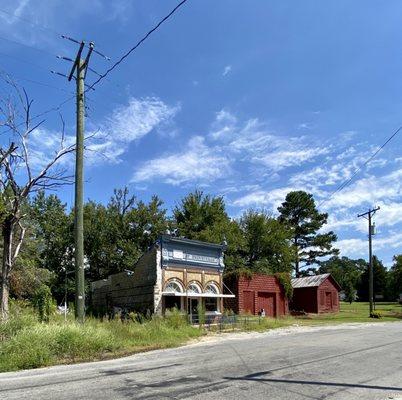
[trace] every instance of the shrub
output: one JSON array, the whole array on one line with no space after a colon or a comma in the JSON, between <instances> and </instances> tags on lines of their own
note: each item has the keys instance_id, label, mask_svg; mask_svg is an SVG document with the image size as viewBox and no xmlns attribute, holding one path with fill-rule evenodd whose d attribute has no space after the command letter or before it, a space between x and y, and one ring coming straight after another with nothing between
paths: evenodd
<instances>
[{"instance_id":1,"label":"shrub","mask_svg":"<svg viewBox=\"0 0 402 400\"><path fill-rule=\"evenodd\" d=\"M370 315L371 318L375 318L378 319L382 318L382 316L381 312L377 311L373 311Z\"/></svg>"},{"instance_id":2,"label":"shrub","mask_svg":"<svg viewBox=\"0 0 402 400\"><path fill-rule=\"evenodd\" d=\"M49 322L50 316L54 310L54 305L50 288L46 285L41 285L35 292L33 302L34 306L37 311L39 320L41 322Z\"/></svg>"},{"instance_id":3,"label":"shrub","mask_svg":"<svg viewBox=\"0 0 402 400\"><path fill-rule=\"evenodd\" d=\"M184 325L188 325L188 323L185 315L182 313L176 308L173 309L168 311L167 310L165 318L167 325L175 329L178 329L184 326Z\"/></svg>"}]
</instances>

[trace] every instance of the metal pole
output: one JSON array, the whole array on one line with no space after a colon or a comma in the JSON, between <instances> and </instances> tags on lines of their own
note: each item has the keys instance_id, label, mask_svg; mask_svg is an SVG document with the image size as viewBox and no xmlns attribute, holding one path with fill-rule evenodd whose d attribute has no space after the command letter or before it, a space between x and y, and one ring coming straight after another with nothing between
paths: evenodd
<instances>
[{"instance_id":1,"label":"metal pole","mask_svg":"<svg viewBox=\"0 0 402 400\"><path fill-rule=\"evenodd\" d=\"M75 317L79 322L83 323L85 318L85 287L84 264L84 248L83 225L83 164L84 142L84 113L85 109L84 98L84 81L85 67L83 59L78 58L76 68L77 72L76 77L76 88L77 92L76 103L76 159L75 182L75 261L76 278Z\"/></svg>"}]
</instances>

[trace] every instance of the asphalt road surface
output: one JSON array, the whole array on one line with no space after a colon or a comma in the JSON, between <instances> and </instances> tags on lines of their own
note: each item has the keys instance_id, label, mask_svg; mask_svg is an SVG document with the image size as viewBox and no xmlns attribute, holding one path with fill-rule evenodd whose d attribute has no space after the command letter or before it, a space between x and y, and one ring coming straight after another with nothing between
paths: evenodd
<instances>
[{"instance_id":1,"label":"asphalt road surface","mask_svg":"<svg viewBox=\"0 0 402 400\"><path fill-rule=\"evenodd\" d=\"M91 399L98 400L109 399L206 399L210 400L237 399L402 399L402 322L374 324L272 331L268 333L229 335L206 342L174 349L156 351L108 361L54 367L15 373L0 374L0 399L58 399Z\"/></svg>"}]
</instances>

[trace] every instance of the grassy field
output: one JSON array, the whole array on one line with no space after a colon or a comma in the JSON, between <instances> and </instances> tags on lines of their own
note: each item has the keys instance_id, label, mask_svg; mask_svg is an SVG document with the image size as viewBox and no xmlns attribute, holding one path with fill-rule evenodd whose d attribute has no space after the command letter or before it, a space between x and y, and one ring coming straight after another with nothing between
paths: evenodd
<instances>
[{"instance_id":1,"label":"grassy field","mask_svg":"<svg viewBox=\"0 0 402 400\"><path fill-rule=\"evenodd\" d=\"M311 315L304 317L295 317L295 321L305 325L332 323L363 322L378 322L402 320L402 305L396 303L382 302L376 304L375 311L379 312L381 316L379 319L369 318L369 303L365 302L355 302L351 304L342 302L340 304L340 313L331 314Z\"/></svg>"},{"instance_id":2,"label":"grassy field","mask_svg":"<svg viewBox=\"0 0 402 400\"><path fill-rule=\"evenodd\" d=\"M131 354L138 352L178 346L208 333L206 329L188 325L185 319L178 313L174 313L167 318L154 318L141 323L132 321L123 324L120 320L104 321L88 318L84 326L76 324L71 317L66 323L60 315L54 315L48 323L39 323L31 308L14 305L11 319L7 324L0 324L0 372L41 367L58 364L106 359ZM378 322L402 320L402 306L396 303L378 303L376 309L383 317L379 319L372 319L368 317L368 303L341 303L341 311L336 314L311 315L300 317L286 317L277 319L252 317L240 318L238 324L226 327L225 330L246 331L262 331L295 325L310 325L337 324L351 322ZM221 330L215 326L211 330Z\"/></svg>"},{"instance_id":3,"label":"grassy field","mask_svg":"<svg viewBox=\"0 0 402 400\"><path fill-rule=\"evenodd\" d=\"M40 323L30 309L15 310L10 320L5 324L0 324L0 372L34 368L58 364L98 360L121 356L156 349L175 347L205 334L204 330L188 325L185 318L179 314L173 314L167 318L155 318L141 323L132 321L123 324L120 320L102 320L88 318L83 326L76 323L71 319L65 322L61 316L53 316L49 323Z\"/></svg>"}]
</instances>

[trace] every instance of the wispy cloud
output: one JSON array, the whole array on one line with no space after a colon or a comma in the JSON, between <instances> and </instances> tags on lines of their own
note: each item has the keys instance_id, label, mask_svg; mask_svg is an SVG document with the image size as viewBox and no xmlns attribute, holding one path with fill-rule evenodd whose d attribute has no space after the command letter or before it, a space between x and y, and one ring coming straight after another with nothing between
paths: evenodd
<instances>
[{"instance_id":1,"label":"wispy cloud","mask_svg":"<svg viewBox=\"0 0 402 400\"><path fill-rule=\"evenodd\" d=\"M175 134L175 130L171 129L172 119L180 110L180 105L169 105L165 103L160 99L155 97L137 98L129 98L127 105L116 107L100 126L99 131L95 133L94 137L87 142L88 156L88 164L111 163L116 163L120 162L122 157L128 150L131 143L138 141L155 130L162 129L166 129L171 134Z\"/></svg>"},{"instance_id":2,"label":"wispy cloud","mask_svg":"<svg viewBox=\"0 0 402 400\"><path fill-rule=\"evenodd\" d=\"M132 178L132 182L138 182L149 181L155 179L159 179L168 184L177 185L190 182L194 183L199 182L204 183L222 177L229 172L229 160L223 155L212 151L205 143L204 137L196 136L190 140L185 149L181 152L167 155L147 161L137 169Z\"/></svg>"},{"instance_id":3,"label":"wispy cloud","mask_svg":"<svg viewBox=\"0 0 402 400\"><path fill-rule=\"evenodd\" d=\"M232 66L231 65L227 65L227 67L226 65L223 71L222 74L223 78L224 77L228 75L232 70Z\"/></svg>"},{"instance_id":4,"label":"wispy cloud","mask_svg":"<svg viewBox=\"0 0 402 400\"><path fill-rule=\"evenodd\" d=\"M129 150L130 144L137 142L150 133L159 129L166 129L169 135L175 134L175 130L172 126L172 119L180 109L179 105L170 106L157 97L148 98L130 98L126 105L122 105L113 110L98 127L89 124L87 138L85 142L85 162L87 166L91 166L103 164L115 164L120 162L125 153ZM61 132L56 130L49 130L41 127L32 132L30 136L30 156L33 166L39 169L44 166L47 162L60 147ZM65 135L65 144L73 144L75 140L75 135ZM71 157L67 157L63 162L71 162Z\"/></svg>"}]
</instances>

